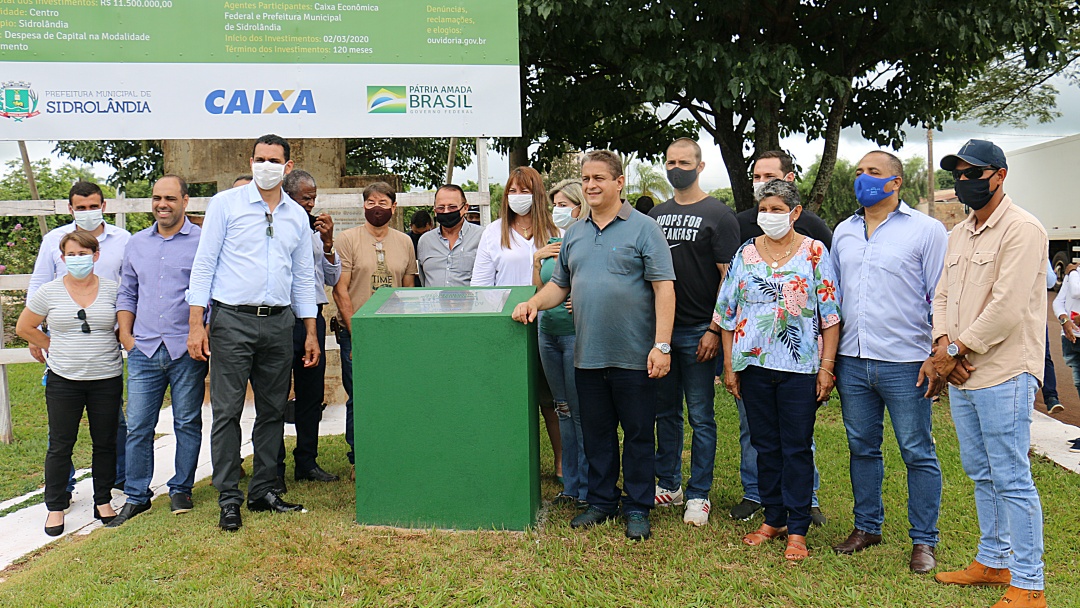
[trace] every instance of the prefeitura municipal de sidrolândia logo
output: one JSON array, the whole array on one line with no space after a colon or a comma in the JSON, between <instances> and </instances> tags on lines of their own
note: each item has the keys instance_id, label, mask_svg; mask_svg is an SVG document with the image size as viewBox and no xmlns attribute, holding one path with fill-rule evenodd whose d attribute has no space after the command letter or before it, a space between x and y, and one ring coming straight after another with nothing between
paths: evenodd
<instances>
[{"instance_id":1,"label":"prefeitura municipal de sidrol\u00e2ndia logo","mask_svg":"<svg viewBox=\"0 0 1080 608\"><path fill-rule=\"evenodd\" d=\"M9 81L0 83L0 117L12 119L16 122L21 122L25 119L35 117L41 113L37 111L38 101L38 96L30 87L30 83L19 81Z\"/></svg>"}]
</instances>

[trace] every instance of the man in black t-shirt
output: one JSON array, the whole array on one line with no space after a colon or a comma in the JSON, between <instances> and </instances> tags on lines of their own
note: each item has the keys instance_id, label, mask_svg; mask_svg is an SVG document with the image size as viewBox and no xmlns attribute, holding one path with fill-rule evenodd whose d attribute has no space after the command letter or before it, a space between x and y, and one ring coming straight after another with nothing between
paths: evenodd
<instances>
[{"instance_id":1,"label":"man in black t-shirt","mask_svg":"<svg viewBox=\"0 0 1080 608\"><path fill-rule=\"evenodd\" d=\"M656 418L656 507L682 504L684 497L681 480L683 439L682 401L685 394L688 416L692 430L691 470L685 493L686 505L683 522L702 527L708 522L717 437L714 409L714 360L720 348L720 331L712 316L720 284L729 263L740 244L738 222L733 211L721 201L707 195L699 186L698 177L704 167L698 143L684 137L671 144L666 153L667 176L675 190L673 198L651 209L649 214L661 226L669 245L676 276L675 286L676 296L675 323L671 341L671 372L660 381Z\"/></svg>"},{"instance_id":2,"label":"man in black t-shirt","mask_svg":"<svg viewBox=\"0 0 1080 608\"><path fill-rule=\"evenodd\" d=\"M740 437L741 453L740 476L744 491L742 501L730 510L730 516L737 520L747 520L762 508L757 482L757 453L751 445L744 404L741 399L736 399L740 420ZM753 178L755 193L767 182L777 179L793 182L795 178L793 159L784 151L767 151L758 155L753 168ZM794 229L799 233L821 242L831 250L832 232L824 221L804 207L801 214L794 223ZM757 203L753 207L737 214L740 227L741 239L743 243L764 233L757 224ZM816 525L824 525L828 520L819 505L817 491L820 484L820 478L815 464L815 475L811 511L812 522ZM715 374L720 375L723 368L718 366Z\"/></svg>"}]
</instances>

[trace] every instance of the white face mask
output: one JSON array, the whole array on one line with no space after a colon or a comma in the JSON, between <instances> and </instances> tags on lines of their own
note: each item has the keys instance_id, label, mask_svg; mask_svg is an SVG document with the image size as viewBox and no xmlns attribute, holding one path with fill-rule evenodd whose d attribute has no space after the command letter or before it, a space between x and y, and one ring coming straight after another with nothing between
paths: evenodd
<instances>
[{"instance_id":1,"label":"white face mask","mask_svg":"<svg viewBox=\"0 0 1080 608\"><path fill-rule=\"evenodd\" d=\"M554 207L552 213L553 221L556 226L564 230L578 220L572 214L574 207Z\"/></svg>"},{"instance_id":2,"label":"white face mask","mask_svg":"<svg viewBox=\"0 0 1080 608\"><path fill-rule=\"evenodd\" d=\"M269 162L257 162L252 164L252 171L255 183L261 190L271 190L279 186L283 179L284 175L285 166L281 164Z\"/></svg>"},{"instance_id":3,"label":"white face mask","mask_svg":"<svg viewBox=\"0 0 1080 608\"><path fill-rule=\"evenodd\" d=\"M533 196L530 194L508 194L508 203L511 209L515 214L522 215L526 215L530 213L533 200Z\"/></svg>"},{"instance_id":4,"label":"white face mask","mask_svg":"<svg viewBox=\"0 0 1080 608\"><path fill-rule=\"evenodd\" d=\"M774 240L778 240L787 234L791 227L789 222L791 213L763 213L759 212L757 216L757 224L761 228L765 235Z\"/></svg>"},{"instance_id":5,"label":"white face mask","mask_svg":"<svg viewBox=\"0 0 1080 608\"><path fill-rule=\"evenodd\" d=\"M753 182L753 189L755 197L757 197L764 186L766 185L767 181L760 182Z\"/></svg>"},{"instance_id":6,"label":"white face mask","mask_svg":"<svg viewBox=\"0 0 1080 608\"><path fill-rule=\"evenodd\" d=\"M100 209L94 210L74 211L73 216L77 227L86 231L92 231L98 228L103 222L103 215Z\"/></svg>"}]
</instances>

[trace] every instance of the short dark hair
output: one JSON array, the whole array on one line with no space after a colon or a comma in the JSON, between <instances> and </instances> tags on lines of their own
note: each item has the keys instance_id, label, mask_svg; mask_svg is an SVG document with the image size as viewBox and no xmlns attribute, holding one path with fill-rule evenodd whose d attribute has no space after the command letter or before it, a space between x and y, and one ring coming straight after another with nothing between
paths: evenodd
<instances>
[{"instance_id":1,"label":"short dark hair","mask_svg":"<svg viewBox=\"0 0 1080 608\"><path fill-rule=\"evenodd\" d=\"M282 188L290 197L296 199L293 196L305 183L317 187L315 180L311 174L303 170L296 169L285 176L282 183Z\"/></svg>"},{"instance_id":2,"label":"short dark hair","mask_svg":"<svg viewBox=\"0 0 1080 608\"><path fill-rule=\"evenodd\" d=\"M787 152L780 150L768 150L761 153L755 158L755 162L763 159L774 158L779 160L782 174L786 175L794 172L794 164L793 159Z\"/></svg>"},{"instance_id":3,"label":"short dark hair","mask_svg":"<svg viewBox=\"0 0 1080 608\"><path fill-rule=\"evenodd\" d=\"M169 178L174 179L178 182L180 189L182 197L186 197L189 194L187 182L181 177L177 175L173 174L165 174L160 178L156 181L160 181Z\"/></svg>"},{"instance_id":4,"label":"short dark hair","mask_svg":"<svg viewBox=\"0 0 1080 608\"><path fill-rule=\"evenodd\" d=\"M104 197L101 188L95 183L83 180L79 180L73 184L69 191L68 197L69 205L72 205L74 196L88 197L96 194L104 204Z\"/></svg>"},{"instance_id":5,"label":"short dark hair","mask_svg":"<svg viewBox=\"0 0 1080 608\"><path fill-rule=\"evenodd\" d=\"M425 210L419 208L413 215L409 224L414 227L420 227L429 226L433 224L430 214Z\"/></svg>"},{"instance_id":6,"label":"short dark hair","mask_svg":"<svg viewBox=\"0 0 1080 608\"><path fill-rule=\"evenodd\" d=\"M454 191L458 193L461 197L461 200L463 205L467 204L467 198L463 189L459 185L453 184L445 184L436 189L436 195L441 191L445 190Z\"/></svg>"},{"instance_id":7,"label":"short dark hair","mask_svg":"<svg viewBox=\"0 0 1080 608\"><path fill-rule=\"evenodd\" d=\"M372 194L377 193L385 195L390 199L392 203L396 203L396 193L393 187L387 183L382 181L378 181L371 184L364 189L362 195L362 201L366 201Z\"/></svg>"},{"instance_id":8,"label":"short dark hair","mask_svg":"<svg viewBox=\"0 0 1080 608\"><path fill-rule=\"evenodd\" d=\"M291 153L290 146L287 140L275 134L267 134L258 138L255 142L253 146L252 156L254 156L254 148L261 144L281 146L283 149L284 159L287 163L291 158Z\"/></svg>"},{"instance_id":9,"label":"short dark hair","mask_svg":"<svg viewBox=\"0 0 1080 608\"><path fill-rule=\"evenodd\" d=\"M88 231L80 230L75 230L66 234L60 241L59 247L62 255L66 252L66 245L73 241L79 245L90 250L96 254L99 250L99 242L95 236Z\"/></svg>"},{"instance_id":10,"label":"short dark hair","mask_svg":"<svg viewBox=\"0 0 1080 608\"><path fill-rule=\"evenodd\" d=\"M585 154L581 160L581 168L588 162L599 162L607 164L614 180L623 175L623 167L621 159L614 153L608 150L593 150Z\"/></svg>"},{"instance_id":11,"label":"short dark hair","mask_svg":"<svg viewBox=\"0 0 1080 608\"><path fill-rule=\"evenodd\" d=\"M635 205L636 210L644 214L648 214L655 204L651 196L645 195L639 197Z\"/></svg>"},{"instance_id":12,"label":"short dark hair","mask_svg":"<svg viewBox=\"0 0 1080 608\"><path fill-rule=\"evenodd\" d=\"M903 161L893 154L883 150L875 150L866 154L864 157L873 154L877 154L886 157L890 172L897 177L904 178L904 170Z\"/></svg>"},{"instance_id":13,"label":"short dark hair","mask_svg":"<svg viewBox=\"0 0 1080 608\"><path fill-rule=\"evenodd\" d=\"M249 174L244 174L246 175L241 175L236 177L233 181L234 186L238 181L244 181L249 182L253 181L253 176Z\"/></svg>"}]
</instances>

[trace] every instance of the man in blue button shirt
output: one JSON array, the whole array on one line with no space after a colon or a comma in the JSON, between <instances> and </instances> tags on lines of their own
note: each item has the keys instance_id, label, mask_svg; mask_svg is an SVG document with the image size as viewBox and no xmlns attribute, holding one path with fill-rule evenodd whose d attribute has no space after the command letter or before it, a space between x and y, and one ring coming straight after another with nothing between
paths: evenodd
<instances>
[{"instance_id":1,"label":"man in blue button shirt","mask_svg":"<svg viewBox=\"0 0 1080 608\"><path fill-rule=\"evenodd\" d=\"M936 566L934 550L939 538L937 524L941 500L942 478L931 432L932 396L940 392L944 382L926 361L932 346L931 302L942 271L948 237L942 223L912 209L898 198L903 176L903 163L891 153L876 151L865 155L856 169L855 194L863 208L837 226L833 236L832 258L840 286L843 322L836 366L836 379L850 451L850 474L854 499L854 529L846 540L833 548L838 553L851 554L881 542L884 509L881 496L884 467L881 448L886 407L907 469L909 535L914 543L908 567L916 573L927 573Z\"/></svg>"},{"instance_id":2,"label":"man in blue button shirt","mask_svg":"<svg viewBox=\"0 0 1080 608\"><path fill-rule=\"evenodd\" d=\"M619 198L625 180L620 159L608 150L586 153L582 163L582 185L591 209L590 217L568 228L551 281L538 293L514 309L513 318L526 324L536 319L537 311L553 308L572 296L577 339L574 351L576 386L580 404L583 441L589 468L587 501L590 509L570 522L573 528L590 527L614 518L621 502L626 521L626 536L634 541L650 538L649 511L654 507L654 428L656 416L657 381L671 370L670 347L675 308L674 273L669 246L658 224ZM618 484L620 469L618 426L623 427L624 445L621 461L625 496L620 496Z\"/></svg>"},{"instance_id":3,"label":"man in blue button shirt","mask_svg":"<svg viewBox=\"0 0 1080 608\"><path fill-rule=\"evenodd\" d=\"M201 232L185 215L188 202L187 183L176 175L165 175L154 184L152 192L152 211L156 223L130 237L123 257L117 301L117 317L120 343L128 353L128 421L125 495L127 501L120 513L107 527L117 527L138 514L150 509L153 496L150 486L154 470L154 438L166 388L170 389L175 446L174 474L168 483L172 513L179 514L192 510L191 494L202 440L202 409L208 363L191 358L187 350L189 308L184 298Z\"/></svg>"},{"instance_id":4,"label":"man in blue button shirt","mask_svg":"<svg viewBox=\"0 0 1080 608\"><path fill-rule=\"evenodd\" d=\"M210 385L213 420L211 446L214 486L219 490L220 528L234 532L242 526L240 507L244 497L238 486L240 477L240 421L249 380L254 394L256 417L252 433L253 465L248 494L248 510L277 512L302 511L303 506L285 502L273 490L276 480L276 462L283 435L283 419L293 358L292 337L296 317L305 320L304 366L315 367L321 355L316 335L316 305L311 233L306 211L282 192L281 181L292 168L289 143L277 135L266 135L256 140L251 161L253 183L217 194L210 201L192 271L187 301L190 306L188 348L191 358L202 361L215 352ZM202 318L212 299L209 333Z\"/></svg>"}]
</instances>

